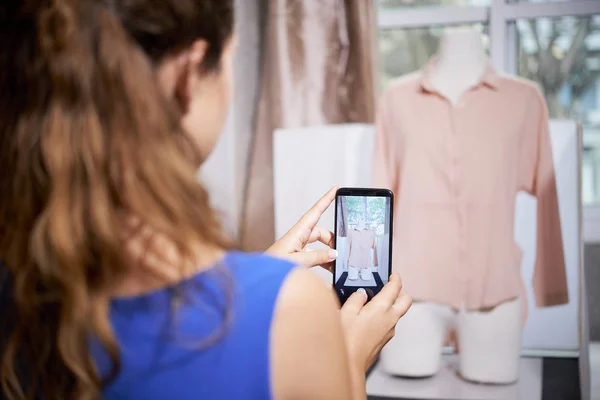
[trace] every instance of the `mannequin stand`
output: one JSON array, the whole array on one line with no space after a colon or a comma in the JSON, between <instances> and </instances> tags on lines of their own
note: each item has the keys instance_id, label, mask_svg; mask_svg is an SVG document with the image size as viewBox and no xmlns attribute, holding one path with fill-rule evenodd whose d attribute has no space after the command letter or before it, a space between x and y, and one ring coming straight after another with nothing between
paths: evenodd
<instances>
[{"instance_id":1,"label":"mannequin stand","mask_svg":"<svg viewBox=\"0 0 600 400\"><path fill-rule=\"evenodd\" d=\"M417 378L434 376L439 370L442 350L449 328L456 328L460 350L459 373L466 380L479 383L498 384L513 384L518 378L518 366L520 357L522 321L521 303L518 298L501 304L488 311L473 311L463 310L457 311L448 306L427 302L416 302L408 312L398 323L395 336L383 349L380 357L381 369L388 374L397 376Z\"/></svg>"}]
</instances>

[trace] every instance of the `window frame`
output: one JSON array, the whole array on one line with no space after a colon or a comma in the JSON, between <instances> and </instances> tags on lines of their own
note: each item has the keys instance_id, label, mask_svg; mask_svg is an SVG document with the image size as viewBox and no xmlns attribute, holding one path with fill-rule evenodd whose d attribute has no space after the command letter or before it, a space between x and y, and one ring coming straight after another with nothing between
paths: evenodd
<instances>
[{"instance_id":1,"label":"window frame","mask_svg":"<svg viewBox=\"0 0 600 400\"><path fill-rule=\"evenodd\" d=\"M377 12L377 30L392 29L403 29L426 28L433 26L442 26L480 23L489 25L490 55L492 64L499 70L511 74L517 74L517 36L516 21L520 19L555 18L568 16L577 17L600 14L600 0L567 0L560 2L509 3L505 0L492 0L489 6L434 6L411 8L388 9L384 12ZM600 203L582 206L582 229L584 243L600 243ZM372 0L377 8L377 0Z\"/></svg>"}]
</instances>

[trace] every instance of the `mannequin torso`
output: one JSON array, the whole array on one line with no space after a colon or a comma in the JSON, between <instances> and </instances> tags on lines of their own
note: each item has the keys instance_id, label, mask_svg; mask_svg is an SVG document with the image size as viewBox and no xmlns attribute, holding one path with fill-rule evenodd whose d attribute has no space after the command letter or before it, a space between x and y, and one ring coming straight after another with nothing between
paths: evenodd
<instances>
[{"instance_id":1,"label":"mannequin torso","mask_svg":"<svg viewBox=\"0 0 600 400\"><path fill-rule=\"evenodd\" d=\"M431 76L431 83L436 90L445 97L454 105L458 104L461 97L465 92L478 83L485 72L487 65L487 56L479 33L472 29L449 29L443 35L438 53L438 58Z\"/></svg>"},{"instance_id":2,"label":"mannequin torso","mask_svg":"<svg viewBox=\"0 0 600 400\"><path fill-rule=\"evenodd\" d=\"M393 376L416 377L427 377L436 374L440 367L440 358L449 327L456 330L460 349L459 368L460 376L473 382L497 384L507 384L517 381L522 331L522 308L520 299L516 298L502 303L490 310L454 309L448 305L425 301L415 301L409 313L399 321L395 336L381 352L380 364L383 371ZM440 94L453 106L459 105L464 94L479 84L488 69L488 60L479 32L469 29L450 29L444 33L436 59L430 72L428 84L435 89L436 94L427 94L433 96Z\"/></svg>"}]
</instances>

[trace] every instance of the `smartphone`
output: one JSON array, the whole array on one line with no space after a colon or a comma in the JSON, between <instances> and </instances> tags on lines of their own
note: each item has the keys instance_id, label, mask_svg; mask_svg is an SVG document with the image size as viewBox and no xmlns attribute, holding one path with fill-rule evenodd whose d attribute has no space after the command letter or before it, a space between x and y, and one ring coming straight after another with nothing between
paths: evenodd
<instances>
[{"instance_id":1,"label":"smartphone","mask_svg":"<svg viewBox=\"0 0 600 400\"><path fill-rule=\"evenodd\" d=\"M393 225L393 212L394 196L391 190L383 189L348 188L339 188L336 194L335 207L335 247L338 252L338 256L334 264L333 283L336 292L342 305L355 291L361 288L365 289L369 300L377 294L388 281L391 273Z\"/></svg>"}]
</instances>

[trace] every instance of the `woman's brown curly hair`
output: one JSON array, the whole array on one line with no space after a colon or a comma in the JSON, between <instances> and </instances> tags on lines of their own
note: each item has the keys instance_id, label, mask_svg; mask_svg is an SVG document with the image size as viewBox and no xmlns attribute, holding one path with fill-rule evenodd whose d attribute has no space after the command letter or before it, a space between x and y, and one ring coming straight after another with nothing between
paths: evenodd
<instances>
[{"instance_id":1,"label":"woman's brown curly hair","mask_svg":"<svg viewBox=\"0 0 600 400\"><path fill-rule=\"evenodd\" d=\"M100 397L102 383L89 350L90 338L98 339L111 356L116 374L119 364L119 348L109 321L111 290L132 268L142 267L126 256L125 244L129 237L124 223L134 215L138 227L149 227L176 245L183 260L192 260L197 242L223 248L227 245L205 189L196 180L196 169L202 157L180 127L180 111L160 93L154 74L155 64L202 38L209 44L202 71L206 74L219 67L222 51L233 30L233 0L5 0L0 3L0 258L6 266L0 268L0 292L8 299L7 314L0 316L1 392L10 399L84 399Z\"/></svg>"}]
</instances>

